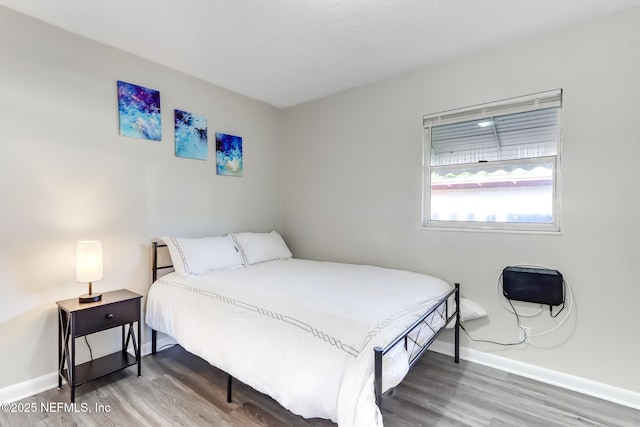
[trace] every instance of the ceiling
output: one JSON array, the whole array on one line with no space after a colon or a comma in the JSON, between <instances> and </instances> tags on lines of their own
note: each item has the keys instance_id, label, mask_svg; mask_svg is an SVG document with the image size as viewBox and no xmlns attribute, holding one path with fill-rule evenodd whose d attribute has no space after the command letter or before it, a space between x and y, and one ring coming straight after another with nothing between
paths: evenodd
<instances>
[{"instance_id":1,"label":"ceiling","mask_svg":"<svg viewBox=\"0 0 640 427\"><path fill-rule=\"evenodd\" d=\"M282 108L319 98L351 88L379 81L480 50L509 43L517 39L543 33L640 5L639 0L273 0L1 0L0 4L89 38L184 72L217 85Z\"/></svg>"}]
</instances>

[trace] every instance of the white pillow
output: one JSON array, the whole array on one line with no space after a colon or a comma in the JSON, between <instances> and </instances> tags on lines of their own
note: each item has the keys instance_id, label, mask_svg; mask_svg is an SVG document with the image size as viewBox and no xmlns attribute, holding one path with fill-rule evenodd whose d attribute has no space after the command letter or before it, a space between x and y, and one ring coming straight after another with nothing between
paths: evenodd
<instances>
[{"instance_id":1,"label":"white pillow","mask_svg":"<svg viewBox=\"0 0 640 427\"><path fill-rule=\"evenodd\" d=\"M486 317L487 313L485 309L477 303L468 299L464 298L460 298L460 321L464 322L480 318ZM447 325L447 328L453 328L455 324L455 321L453 321ZM455 309L455 302L449 305Z\"/></svg>"},{"instance_id":2,"label":"white pillow","mask_svg":"<svg viewBox=\"0 0 640 427\"><path fill-rule=\"evenodd\" d=\"M161 238L167 245L171 256L173 267L178 274L183 277L202 274L212 271L229 268L243 267L243 260L241 255L230 236L226 236L199 238L188 238L166 237Z\"/></svg>"},{"instance_id":3,"label":"white pillow","mask_svg":"<svg viewBox=\"0 0 640 427\"><path fill-rule=\"evenodd\" d=\"M260 233L246 232L234 234L232 236L240 249L243 256L245 265L250 265L273 260L290 259L292 254L281 236L277 232L273 231L269 233Z\"/></svg>"}]
</instances>

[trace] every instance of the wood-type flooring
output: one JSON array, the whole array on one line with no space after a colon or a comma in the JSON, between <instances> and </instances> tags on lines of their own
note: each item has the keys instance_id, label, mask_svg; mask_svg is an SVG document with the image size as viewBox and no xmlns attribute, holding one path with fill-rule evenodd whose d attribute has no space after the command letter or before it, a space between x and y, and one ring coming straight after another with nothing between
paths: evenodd
<instances>
[{"instance_id":1,"label":"wood-type flooring","mask_svg":"<svg viewBox=\"0 0 640 427\"><path fill-rule=\"evenodd\" d=\"M331 421L320 419L305 419L289 412L272 399L235 380L233 402L226 403L226 374L175 345L158 353L143 358L141 379L137 377L135 367L77 387L75 412L64 406L69 400L69 386L50 390L17 402L13 409L22 409L21 413L0 412L0 427L41 426L174 426L309 427L336 426ZM621 406L511 374L464 361L456 365L449 356L428 352L415 366L393 394L383 397L385 427L432 426L564 426L640 426L640 411Z\"/></svg>"}]
</instances>

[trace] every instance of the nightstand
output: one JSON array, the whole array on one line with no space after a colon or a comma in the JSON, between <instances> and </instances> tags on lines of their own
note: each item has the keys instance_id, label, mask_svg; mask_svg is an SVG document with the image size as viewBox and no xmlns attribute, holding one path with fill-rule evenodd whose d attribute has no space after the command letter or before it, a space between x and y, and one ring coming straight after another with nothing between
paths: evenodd
<instances>
[{"instance_id":1,"label":"nightstand","mask_svg":"<svg viewBox=\"0 0 640 427\"><path fill-rule=\"evenodd\" d=\"M58 302L58 387L61 388L63 378L70 386L71 403L75 402L75 387L87 382L136 364L138 365L138 376L141 377L141 358L139 341L141 334L141 300L142 296L128 290L119 290L103 293L101 301L89 303L80 303L78 297ZM122 325L122 350L76 366L75 362L76 350L75 339L97 332L113 328ZM131 339L135 356L130 355L126 350ZM137 321L137 334L134 333L133 324Z\"/></svg>"}]
</instances>

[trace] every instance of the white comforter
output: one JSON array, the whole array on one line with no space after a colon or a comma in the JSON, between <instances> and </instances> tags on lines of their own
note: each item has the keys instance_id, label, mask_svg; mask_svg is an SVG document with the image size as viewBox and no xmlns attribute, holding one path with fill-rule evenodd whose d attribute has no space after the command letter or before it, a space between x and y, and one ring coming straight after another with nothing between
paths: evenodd
<instances>
[{"instance_id":1,"label":"white comforter","mask_svg":"<svg viewBox=\"0 0 640 427\"><path fill-rule=\"evenodd\" d=\"M184 278L172 273L161 278L150 289L147 301L146 322L150 327L173 337L188 351L199 356L257 390L271 396L292 412L307 417L330 418L342 427L361 426L382 426L382 418L375 404L373 388L373 347L387 344L452 288L449 284L435 277L404 271L365 266L291 259L267 262L249 267L219 271L204 275ZM383 391L396 386L408 371L407 359L403 345L386 355L383 364ZM433 315L432 327L437 330L444 322L441 316ZM424 340L432 333L428 327L425 333Z\"/></svg>"}]
</instances>

